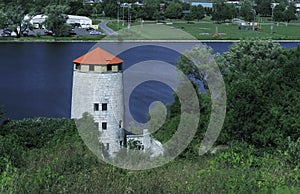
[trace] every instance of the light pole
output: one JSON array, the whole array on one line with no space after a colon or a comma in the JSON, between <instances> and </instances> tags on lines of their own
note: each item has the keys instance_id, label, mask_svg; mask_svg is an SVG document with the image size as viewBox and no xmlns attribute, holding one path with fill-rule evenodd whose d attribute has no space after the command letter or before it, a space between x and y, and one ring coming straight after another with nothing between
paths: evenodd
<instances>
[{"instance_id":1,"label":"light pole","mask_svg":"<svg viewBox=\"0 0 300 194\"><path fill-rule=\"evenodd\" d=\"M131 5L129 3L128 5L128 30L130 30L130 9Z\"/></svg>"},{"instance_id":2,"label":"light pole","mask_svg":"<svg viewBox=\"0 0 300 194\"><path fill-rule=\"evenodd\" d=\"M117 6L118 11L117 16L118 29L119 31L119 13L120 1L118 1L117 4L118 8Z\"/></svg>"},{"instance_id":3,"label":"light pole","mask_svg":"<svg viewBox=\"0 0 300 194\"><path fill-rule=\"evenodd\" d=\"M253 23L252 27L253 25L253 30L255 30L255 25L254 27L256 13L255 9L256 3L255 5L254 0L252 1L253 13Z\"/></svg>"},{"instance_id":4,"label":"light pole","mask_svg":"<svg viewBox=\"0 0 300 194\"><path fill-rule=\"evenodd\" d=\"M126 5L124 2L121 6L123 9L123 14L122 25L122 29L124 26L124 8Z\"/></svg>"},{"instance_id":5,"label":"light pole","mask_svg":"<svg viewBox=\"0 0 300 194\"><path fill-rule=\"evenodd\" d=\"M274 20L274 8L279 4L277 3L271 3L272 15L272 19L271 30L271 34L273 34L273 30Z\"/></svg>"}]
</instances>

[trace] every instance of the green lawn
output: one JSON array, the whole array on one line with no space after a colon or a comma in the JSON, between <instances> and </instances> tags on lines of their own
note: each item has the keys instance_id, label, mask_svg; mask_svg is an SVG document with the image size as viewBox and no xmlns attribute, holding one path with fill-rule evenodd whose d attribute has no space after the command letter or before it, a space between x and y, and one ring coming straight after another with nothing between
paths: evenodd
<instances>
[{"instance_id":1,"label":"green lawn","mask_svg":"<svg viewBox=\"0 0 300 194\"><path fill-rule=\"evenodd\" d=\"M131 40L135 39L138 40L193 40L197 39L200 40L237 40L253 38L257 38L279 40L300 40L300 24L296 22L288 24L287 27L285 23L281 23L277 26L275 23L271 34L271 23L265 23L261 24L261 31L243 30L239 30L237 25L234 25L230 23L224 24L214 24L213 22L205 21L196 22L196 21L188 23L187 21L174 20L174 23L171 25L162 24L164 25L154 23L156 22L147 22L142 25L138 22L133 24L131 28L130 32L127 31L127 22L123 30L119 24L119 28L116 22L109 23L109 27L117 31L119 30L119 38ZM213 37L214 32L218 32L221 36L217 37ZM116 37L106 37L109 39L116 39Z\"/></svg>"},{"instance_id":2,"label":"green lawn","mask_svg":"<svg viewBox=\"0 0 300 194\"><path fill-rule=\"evenodd\" d=\"M168 25L159 24L151 23L146 23L142 25L132 25L129 31L126 24L126 28L122 29L118 31L119 35L116 37L107 37L104 39L112 40L110 39L127 40L196 40L194 36L193 35L178 28L174 26ZM115 26L110 25L111 29L116 29Z\"/></svg>"},{"instance_id":3,"label":"green lawn","mask_svg":"<svg viewBox=\"0 0 300 194\"><path fill-rule=\"evenodd\" d=\"M46 36L34 37L23 37L19 38L7 37L0 37L0 41L97 41L102 39L106 36L102 35L92 35L88 36L79 36L61 37Z\"/></svg>"},{"instance_id":4,"label":"green lawn","mask_svg":"<svg viewBox=\"0 0 300 194\"><path fill-rule=\"evenodd\" d=\"M182 23L174 23L174 25L192 35L198 39L203 40L210 39L216 39L235 40L253 38L261 38L279 40L300 40L300 25L294 24L290 24L287 26L284 24L280 24L279 26L275 25L273 27L273 32L271 35L271 24L267 24L261 25L261 31L243 30L239 30L237 25L229 24L224 24L202 23L196 23L192 24ZM211 35L217 31L222 37L214 38Z\"/></svg>"}]
</instances>

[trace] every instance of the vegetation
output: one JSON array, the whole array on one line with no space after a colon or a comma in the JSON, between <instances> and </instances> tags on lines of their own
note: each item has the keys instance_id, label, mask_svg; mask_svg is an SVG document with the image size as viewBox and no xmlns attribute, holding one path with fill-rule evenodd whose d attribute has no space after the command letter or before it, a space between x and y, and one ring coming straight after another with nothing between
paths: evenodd
<instances>
[{"instance_id":1,"label":"vegetation","mask_svg":"<svg viewBox=\"0 0 300 194\"><path fill-rule=\"evenodd\" d=\"M67 25L66 22L68 18L64 13L66 13L69 8L67 6L55 5L50 5L46 7L45 13L46 13L48 17L45 22L45 26L55 34L55 36L61 37L62 36L69 36L69 35L71 31L71 26Z\"/></svg>"},{"instance_id":2,"label":"vegetation","mask_svg":"<svg viewBox=\"0 0 300 194\"><path fill-rule=\"evenodd\" d=\"M284 0L277 0L278 4L272 8L270 7L271 0L252 1L248 0L243 1L238 5L227 3L223 0L214 0L213 9L209 8L205 8L200 5L196 6L180 1L150 0L144 0L142 5L138 4L133 0L127 0L126 3L131 3L131 6L125 5L121 5L126 2L122 0L118 3L114 0L103 0L103 2L97 1L94 3L90 4L85 1L79 0L72 1L66 0L19 0L15 1L11 0L0 0L0 28L9 30L14 32L18 38L22 37L25 32L34 28L29 22L29 20L23 21L25 16L31 17L38 14L42 14L49 15L44 25L54 32L55 36L60 37L70 36L70 26L64 24L68 14L73 14L92 17L95 21L99 21L101 17L118 19L128 21L134 23L146 20L157 21L171 21L175 22L183 19L192 23L196 20L198 21L203 20L206 16L211 18L208 25L212 25L212 21L216 21L216 23L231 22L231 18L239 17L247 21L253 21L260 22L259 17L264 16L272 17L269 19L276 22L286 22L286 25L292 21L297 20L295 4L293 2L289 3ZM274 37L267 36L268 38L281 39L299 39L293 28L292 35L280 35L274 34ZM241 36L253 37L253 33L244 33L233 28L231 29ZM240 37L225 37L221 34L213 37L221 38L221 36L225 39L240 39ZM267 25L261 27L264 32L269 33L271 27ZM211 39L211 37L199 37L199 33L195 35L192 33L197 39ZM266 37L265 34L261 34L255 33L255 37ZM230 34L231 32L225 33Z\"/></svg>"},{"instance_id":3,"label":"vegetation","mask_svg":"<svg viewBox=\"0 0 300 194\"><path fill-rule=\"evenodd\" d=\"M96 156L91 153L83 142L76 128L74 121L69 119L55 119L39 118L16 121L12 120L6 121L0 126L0 193L246 193L250 191L254 193L300 193L300 130L299 113L300 97L299 92L300 80L299 76L300 46L296 49L285 49L270 41L242 41L235 44L222 56L218 55L214 57L218 63L226 85L227 95L227 115L223 129L216 144L227 145L226 149L216 154L198 155L198 150L209 120L211 103L209 90L205 93L198 93L201 111L198 130L193 140L186 150L175 160L159 168L142 171L129 171L117 168L99 161ZM180 117L180 102L175 95L175 102L168 107L167 122L153 135L164 143L175 133ZM181 57L178 63L178 68L184 72L193 82L196 89L201 81L207 90L205 71L199 71L186 57ZM132 142L132 147L136 148L137 142Z\"/></svg>"},{"instance_id":4,"label":"vegetation","mask_svg":"<svg viewBox=\"0 0 300 194\"><path fill-rule=\"evenodd\" d=\"M240 40L252 38L268 39L279 40L299 40L300 36L296 33L299 29L299 25L295 23L296 24L292 24L288 25L281 23L277 25L273 25L270 23L260 24L261 31L245 30L239 30L237 25L232 24L228 23L222 24L215 24L206 22L202 22L191 24L184 22L174 22L174 26L185 31L190 34L196 38L200 40L220 39L229 40ZM213 34L217 32L221 35L214 38ZM273 28L270 27L273 26Z\"/></svg>"},{"instance_id":5,"label":"vegetation","mask_svg":"<svg viewBox=\"0 0 300 194\"><path fill-rule=\"evenodd\" d=\"M290 152L280 155L279 153L259 155L253 147L245 145L233 145L230 149L215 156L207 155L197 158L179 158L169 164L155 169L143 171L129 171L120 169L101 162L89 151L80 138L72 120L56 119L46 119L38 118L29 120L17 121L11 121L1 126L0 145L1 150L0 169L0 193L7 193L158 193L228 193L260 192L291 192L296 193L300 191L299 184L299 169L286 162Z\"/></svg>"}]
</instances>

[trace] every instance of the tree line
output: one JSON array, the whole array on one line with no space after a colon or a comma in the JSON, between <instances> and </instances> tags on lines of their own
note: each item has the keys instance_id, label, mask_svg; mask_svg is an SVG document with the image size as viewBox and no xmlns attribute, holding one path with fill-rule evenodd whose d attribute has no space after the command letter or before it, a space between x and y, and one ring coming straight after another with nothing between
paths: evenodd
<instances>
[{"instance_id":1,"label":"tree line","mask_svg":"<svg viewBox=\"0 0 300 194\"><path fill-rule=\"evenodd\" d=\"M229 3L224 0L213 0L213 8L205 8L201 5L195 6L179 0L170 1L164 0L144 0L143 5L137 4L135 0L104 0L101 2L97 2L90 4L80 0L76 0L72 1L68 0L0 0L0 28L7 28L15 32L19 38L26 29L30 27L29 21L23 21L25 15L29 15L33 16L39 14L44 14L49 16L45 24L49 28L58 36L63 36L67 35L70 29L65 24L68 15L76 15L87 16L95 18L103 16L128 20L128 16L132 22L138 19L153 20L178 19L193 20L200 20L206 16L211 16L212 20L219 21L225 21L237 17L241 17L247 21L254 21L257 16L272 16L274 21L282 21L289 22L297 19L295 4L292 2L289 3L285 0L277 0L278 4L271 9L272 0L255 0L257 1L246 0L240 1L239 5ZM124 2L132 4L130 6L122 6Z\"/></svg>"}]
</instances>

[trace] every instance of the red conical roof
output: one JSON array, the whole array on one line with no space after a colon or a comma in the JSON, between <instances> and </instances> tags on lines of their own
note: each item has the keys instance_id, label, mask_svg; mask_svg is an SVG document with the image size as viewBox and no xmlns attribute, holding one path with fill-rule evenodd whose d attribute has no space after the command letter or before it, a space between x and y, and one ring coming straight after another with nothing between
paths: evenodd
<instances>
[{"instance_id":1,"label":"red conical roof","mask_svg":"<svg viewBox=\"0 0 300 194\"><path fill-rule=\"evenodd\" d=\"M72 61L75 63L81 64L100 65L106 65L119 64L124 62L123 60L102 49L98 47L91 51Z\"/></svg>"}]
</instances>

